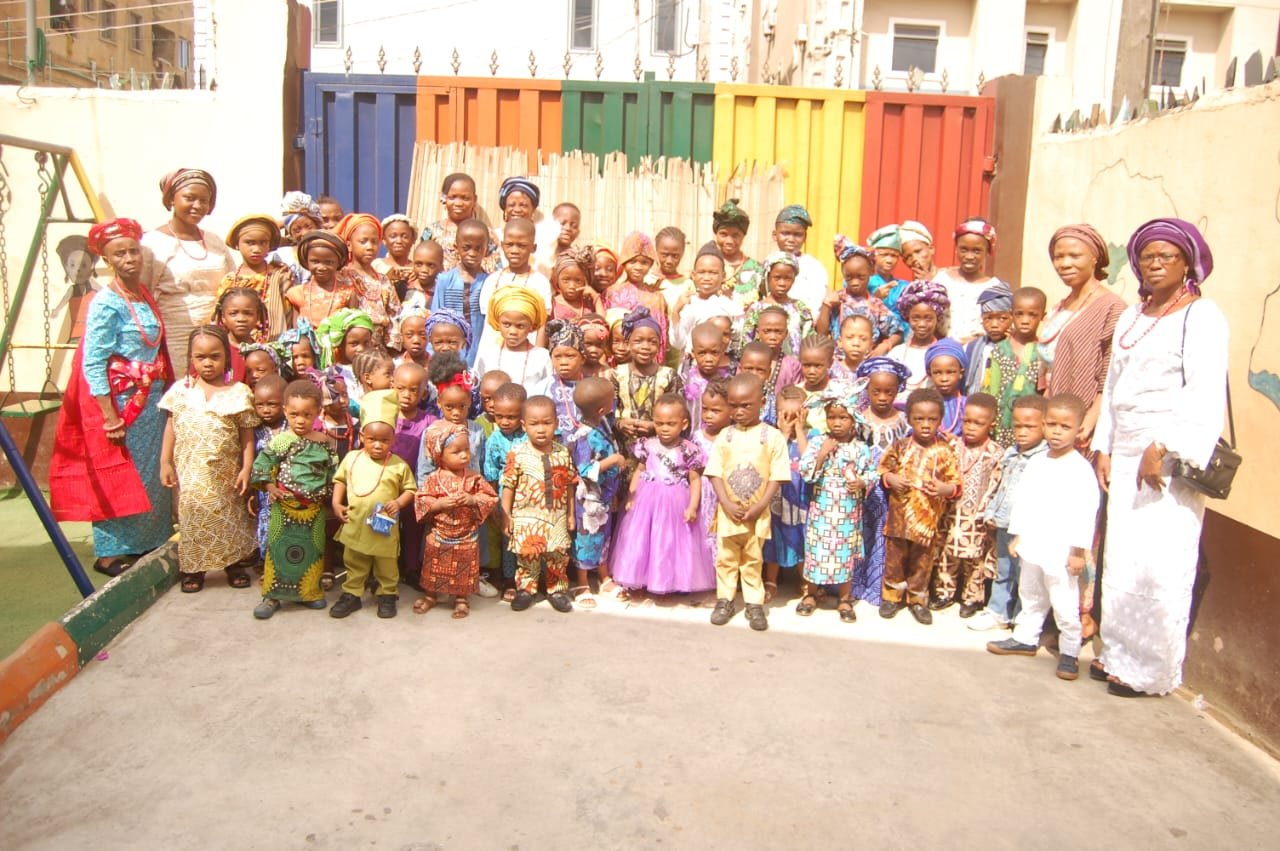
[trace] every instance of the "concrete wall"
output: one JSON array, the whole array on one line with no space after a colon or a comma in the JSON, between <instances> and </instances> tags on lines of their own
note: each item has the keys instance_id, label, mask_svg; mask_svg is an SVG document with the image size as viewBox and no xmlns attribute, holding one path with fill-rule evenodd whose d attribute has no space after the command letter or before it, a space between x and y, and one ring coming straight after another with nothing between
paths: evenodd
<instances>
[{"instance_id":1,"label":"concrete wall","mask_svg":"<svg viewBox=\"0 0 1280 851\"><path fill-rule=\"evenodd\" d=\"M1039 136L1033 141L1025 202L1024 247L1019 283L1039 286L1055 298L1064 292L1047 258L1047 240L1059 225L1083 220L1097 226L1111 245L1112 288L1128 301L1136 297L1136 282L1126 262L1123 248L1134 228L1151 217L1176 216L1198 223L1214 251L1216 266L1204 293L1224 310L1231 324L1230 377L1239 447L1245 459L1229 501L1212 501L1202 541L1201 581L1186 670L1188 686L1209 696L1272 744L1280 744L1280 686L1275 675L1280 642L1272 604L1280 590L1280 479L1276 475L1280 449L1274 438L1280 423L1280 181L1280 81L1273 84L1209 95L1193 106L1143 122L1084 135Z\"/></svg>"},{"instance_id":2,"label":"concrete wall","mask_svg":"<svg viewBox=\"0 0 1280 851\"><path fill-rule=\"evenodd\" d=\"M90 182L109 214L136 218L149 230L167 221L157 185L161 176L176 167L200 167L212 172L219 184L217 207L205 223L222 236L232 221L249 212L277 213L284 189L281 178L284 144L281 128L288 16L287 4L251 4L222 0L212 4L224 39L214 47L221 53L217 91L175 91L125 92L90 89L0 87L0 125L8 134L75 148L83 162ZM6 220L8 274L11 282L17 279L33 229L38 198L33 159L29 153L7 146L2 155L13 185L14 208ZM70 328L67 306L70 286L55 248L67 235L87 233L87 225L54 225L50 232L50 292L53 342L65 342ZM41 342L44 330L40 296L41 272L39 265L15 338L21 342ZM18 391L37 391L44 381L43 352L28 350L15 353ZM89 214L77 185L69 192L80 216ZM60 377L71 360L69 351L54 356ZM0 378L0 389L11 386L7 368Z\"/></svg>"}]
</instances>

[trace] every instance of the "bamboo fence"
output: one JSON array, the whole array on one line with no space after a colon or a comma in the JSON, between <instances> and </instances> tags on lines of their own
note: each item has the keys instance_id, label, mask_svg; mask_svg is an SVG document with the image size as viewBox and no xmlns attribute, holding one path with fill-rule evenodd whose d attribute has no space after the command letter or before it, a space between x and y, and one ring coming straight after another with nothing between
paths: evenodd
<instances>
[{"instance_id":1,"label":"bamboo fence","mask_svg":"<svg viewBox=\"0 0 1280 851\"><path fill-rule=\"evenodd\" d=\"M761 258L775 248L771 235L773 218L784 203L784 173L781 166L742 162L724 182L719 181L715 166L673 158L643 159L635 169L628 170L624 152L608 154L601 165L596 155L576 151L548 155L531 178L541 191L540 215L549 218L556 204L567 201L576 204L582 212L580 244L602 243L618 248L627 234L636 230L652 235L665 226L678 226L688 237L684 267L687 272L699 247L712 239L711 216L726 198L736 198L753 220L743 249L748 256ZM476 181L479 217L496 226L503 220L496 200L502 181L508 176L528 174L528 156L523 150L425 141L416 144L406 214L420 227L444 216L439 194L445 175L464 171Z\"/></svg>"}]
</instances>

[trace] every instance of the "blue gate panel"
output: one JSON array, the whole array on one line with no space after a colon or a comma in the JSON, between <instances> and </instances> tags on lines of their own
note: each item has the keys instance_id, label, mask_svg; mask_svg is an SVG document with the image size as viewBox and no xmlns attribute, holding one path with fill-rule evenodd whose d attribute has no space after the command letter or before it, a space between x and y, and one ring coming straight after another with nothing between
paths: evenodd
<instances>
[{"instance_id":1,"label":"blue gate panel","mask_svg":"<svg viewBox=\"0 0 1280 851\"><path fill-rule=\"evenodd\" d=\"M303 118L306 185L303 189L314 196L324 194L338 198L345 210L371 213L381 218L406 209L416 132L416 77L406 76L313 74L308 72L303 75Z\"/></svg>"}]
</instances>

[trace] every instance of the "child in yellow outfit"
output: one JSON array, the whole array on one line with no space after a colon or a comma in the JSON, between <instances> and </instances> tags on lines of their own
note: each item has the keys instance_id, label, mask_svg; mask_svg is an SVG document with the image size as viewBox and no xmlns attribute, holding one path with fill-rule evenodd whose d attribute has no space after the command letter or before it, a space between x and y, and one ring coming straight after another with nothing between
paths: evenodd
<instances>
[{"instance_id":1,"label":"child in yellow outfit","mask_svg":"<svg viewBox=\"0 0 1280 851\"><path fill-rule=\"evenodd\" d=\"M415 475L406 462L390 451L395 437L395 424L398 407L394 391L372 391L362 401L360 435L364 446L345 455L335 476L332 506L335 515L343 524L334 538L345 546L344 561L348 572L341 596L330 610L331 617L343 618L362 607L361 596L371 571L377 583L378 617L385 618L395 617L398 596L399 512L412 504L416 491Z\"/></svg>"}]
</instances>

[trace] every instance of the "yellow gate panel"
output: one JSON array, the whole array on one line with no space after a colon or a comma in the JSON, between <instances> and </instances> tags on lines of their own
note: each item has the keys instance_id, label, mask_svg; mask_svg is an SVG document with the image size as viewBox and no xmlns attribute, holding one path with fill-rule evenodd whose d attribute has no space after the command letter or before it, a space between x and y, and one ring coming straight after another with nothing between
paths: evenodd
<instances>
[{"instance_id":1,"label":"yellow gate panel","mask_svg":"<svg viewBox=\"0 0 1280 851\"><path fill-rule=\"evenodd\" d=\"M784 86L716 84L713 159L718 166L721 181L725 181L740 164L782 165L785 175L786 203L804 204L815 221L805 249L827 266L834 287L841 279L832 251L832 239L836 233L844 233L857 242L863 238L860 219L865 129L865 92ZM770 228L778 210L748 210L755 227Z\"/></svg>"}]
</instances>

